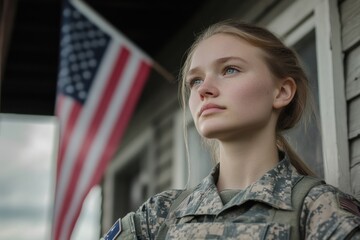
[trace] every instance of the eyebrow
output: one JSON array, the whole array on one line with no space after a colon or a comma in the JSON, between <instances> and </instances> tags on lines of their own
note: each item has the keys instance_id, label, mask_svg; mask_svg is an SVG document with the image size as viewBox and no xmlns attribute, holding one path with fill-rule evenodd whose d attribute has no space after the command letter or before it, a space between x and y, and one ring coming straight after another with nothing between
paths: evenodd
<instances>
[{"instance_id":1,"label":"eyebrow","mask_svg":"<svg viewBox=\"0 0 360 240\"><path fill-rule=\"evenodd\" d=\"M231 60L235 60L240 61L246 63L248 63L246 60L240 57L231 56L229 57L225 57L217 59L216 62L218 62L223 63Z\"/></svg>"},{"instance_id":2,"label":"eyebrow","mask_svg":"<svg viewBox=\"0 0 360 240\"><path fill-rule=\"evenodd\" d=\"M230 56L229 57L225 57L219 58L215 60L215 63L225 63L232 60L240 61L246 64L249 63L244 59L240 57ZM189 75L195 74L199 71L199 67L195 67L195 68L190 69L187 73L186 75L188 76Z\"/></svg>"}]
</instances>

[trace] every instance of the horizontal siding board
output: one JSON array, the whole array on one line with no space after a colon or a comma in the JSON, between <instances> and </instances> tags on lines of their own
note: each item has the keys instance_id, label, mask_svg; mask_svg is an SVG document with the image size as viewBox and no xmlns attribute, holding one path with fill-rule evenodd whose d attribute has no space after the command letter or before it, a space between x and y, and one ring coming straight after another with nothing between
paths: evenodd
<instances>
[{"instance_id":1,"label":"horizontal siding board","mask_svg":"<svg viewBox=\"0 0 360 240\"><path fill-rule=\"evenodd\" d=\"M164 151L170 148L172 144L173 136L173 131L172 133L171 129L167 129L166 133L163 133L161 137L159 139L155 139L155 140L160 142L158 142L159 146L159 151Z\"/></svg>"},{"instance_id":2,"label":"horizontal siding board","mask_svg":"<svg viewBox=\"0 0 360 240\"><path fill-rule=\"evenodd\" d=\"M159 117L157 121L155 120L154 122L156 126L155 142L156 144L156 158L154 164L156 164L155 172L155 176L156 180L154 182L156 191L162 191L167 189L170 187L172 174L172 159L173 153L172 155L173 147L173 133L172 129L174 124L174 119L173 115L167 115L165 116Z\"/></svg>"},{"instance_id":3,"label":"horizontal siding board","mask_svg":"<svg viewBox=\"0 0 360 240\"><path fill-rule=\"evenodd\" d=\"M350 100L360 95L360 46L357 47L350 52L349 52L346 58L346 96L347 100Z\"/></svg>"},{"instance_id":4,"label":"horizontal siding board","mask_svg":"<svg viewBox=\"0 0 360 240\"><path fill-rule=\"evenodd\" d=\"M161 191L165 190L170 187L171 178L172 170L171 172L171 167L167 167L169 168L163 169L160 171L159 171L156 183L158 189Z\"/></svg>"},{"instance_id":5,"label":"horizontal siding board","mask_svg":"<svg viewBox=\"0 0 360 240\"><path fill-rule=\"evenodd\" d=\"M360 1L356 0L347 0L343 2L342 2L340 6L340 11L342 28L343 50L346 51L348 50L360 41Z\"/></svg>"},{"instance_id":6,"label":"horizontal siding board","mask_svg":"<svg viewBox=\"0 0 360 240\"><path fill-rule=\"evenodd\" d=\"M360 164L357 164L351 168L351 185L352 193L359 201L360 199Z\"/></svg>"},{"instance_id":7,"label":"horizontal siding board","mask_svg":"<svg viewBox=\"0 0 360 240\"><path fill-rule=\"evenodd\" d=\"M351 150L350 151L351 166L354 167L356 165L360 165L360 137L353 139L350 143ZM359 174L360 176L360 171Z\"/></svg>"},{"instance_id":8,"label":"horizontal siding board","mask_svg":"<svg viewBox=\"0 0 360 240\"><path fill-rule=\"evenodd\" d=\"M163 169L165 166L165 169L167 165L171 165L172 152L170 149L169 151L167 151L162 154L161 155L158 160L158 167L159 169Z\"/></svg>"},{"instance_id":9,"label":"horizontal siding board","mask_svg":"<svg viewBox=\"0 0 360 240\"><path fill-rule=\"evenodd\" d=\"M359 76L353 81L349 81L346 86L346 96L347 100L350 100L354 98L359 96L360 94L360 76Z\"/></svg>"},{"instance_id":10,"label":"horizontal siding board","mask_svg":"<svg viewBox=\"0 0 360 240\"><path fill-rule=\"evenodd\" d=\"M350 101L349 102L348 106L349 112L349 139L353 139L360 136L360 96Z\"/></svg>"}]
</instances>

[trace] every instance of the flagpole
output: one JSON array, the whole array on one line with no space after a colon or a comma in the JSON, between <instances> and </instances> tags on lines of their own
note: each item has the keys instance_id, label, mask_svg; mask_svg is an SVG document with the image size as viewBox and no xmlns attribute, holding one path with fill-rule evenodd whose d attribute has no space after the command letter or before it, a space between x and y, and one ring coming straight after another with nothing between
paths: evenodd
<instances>
[{"instance_id":1,"label":"flagpole","mask_svg":"<svg viewBox=\"0 0 360 240\"><path fill-rule=\"evenodd\" d=\"M152 67L162 76L169 82L172 83L174 83L176 79L175 76L168 71L158 63L154 61Z\"/></svg>"}]
</instances>

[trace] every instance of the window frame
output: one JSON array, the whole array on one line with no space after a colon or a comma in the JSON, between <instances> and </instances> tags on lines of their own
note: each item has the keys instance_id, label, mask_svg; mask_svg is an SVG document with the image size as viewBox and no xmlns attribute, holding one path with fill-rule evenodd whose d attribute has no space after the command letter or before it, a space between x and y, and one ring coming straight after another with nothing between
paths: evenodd
<instances>
[{"instance_id":1,"label":"window frame","mask_svg":"<svg viewBox=\"0 0 360 240\"><path fill-rule=\"evenodd\" d=\"M154 141L154 129L151 127L149 127L144 131L136 138L128 144L126 146L121 152L121 154L117 154L114 159L110 162L104 175L103 194L103 202L102 231L105 232L111 227L114 221L114 214L113 210L116 203L114 203L114 191L115 187L116 175L119 171L123 170L136 156L139 152L144 151L146 152L146 161L148 172L147 170L146 175L147 179L154 179L154 168L155 157L154 148L152 144ZM152 195L154 194L154 184L149 184L149 194Z\"/></svg>"},{"instance_id":2,"label":"window frame","mask_svg":"<svg viewBox=\"0 0 360 240\"><path fill-rule=\"evenodd\" d=\"M350 192L350 176L347 116L347 107L345 93L345 83L343 65L343 54L341 48L341 35L339 11L336 0L324 0L320 1L306 0L296 0L293 4L271 21L266 27L271 31L284 40L286 44L292 45L298 40L311 30L315 29L318 72L319 99L323 152L325 181L341 189L346 192Z\"/></svg>"}]
</instances>

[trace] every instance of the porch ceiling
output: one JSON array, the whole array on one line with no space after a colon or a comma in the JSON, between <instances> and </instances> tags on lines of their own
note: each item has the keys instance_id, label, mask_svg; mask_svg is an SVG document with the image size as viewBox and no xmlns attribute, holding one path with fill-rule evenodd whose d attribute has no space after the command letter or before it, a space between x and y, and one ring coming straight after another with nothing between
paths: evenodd
<instances>
[{"instance_id":1,"label":"porch ceiling","mask_svg":"<svg viewBox=\"0 0 360 240\"><path fill-rule=\"evenodd\" d=\"M1 89L1 113L13 113L43 115L54 115L59 46L59 37L61 6L62 0L18 0L7 56L5 60L5 67ZM205 1L178 0L174 1L146 0L83 0L97 11L114 26L127 36L131 40L151 56L156 56L164 45L187 21Z\"/></svg>"}]
</instances>

